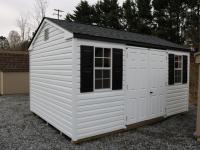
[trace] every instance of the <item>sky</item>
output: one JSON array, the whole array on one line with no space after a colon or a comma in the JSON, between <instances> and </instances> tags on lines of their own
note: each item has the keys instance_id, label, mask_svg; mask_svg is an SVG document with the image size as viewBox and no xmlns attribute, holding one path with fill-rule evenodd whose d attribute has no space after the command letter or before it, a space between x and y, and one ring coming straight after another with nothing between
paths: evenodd
<instances>
[{"instance_id":1,"label":"sky","mask_svg":"<svg viewBox=\"0 0 200 150\"><path fill-rule=\"evenodd\" d=\"M35 0L0 0L0 36L2 35L6 37L7 37L9 32L12 30L14 30L19 31L16 21L19 17L21 14L31 16L29 17L33 16L34 6ZM48 6L46 14L47 17L51 17L56 18L56 16L53 16L54 11L52 10L55 9L60 9L66 12L62 13L63 17L68 13L72 13L75 8L80 1L81 0L48 0ZM86 0L90 3L88 4L92 4L96 3L97 0ZM125 0L118 0L120 5L121 3Z\"/></svg>"}]
</instances>

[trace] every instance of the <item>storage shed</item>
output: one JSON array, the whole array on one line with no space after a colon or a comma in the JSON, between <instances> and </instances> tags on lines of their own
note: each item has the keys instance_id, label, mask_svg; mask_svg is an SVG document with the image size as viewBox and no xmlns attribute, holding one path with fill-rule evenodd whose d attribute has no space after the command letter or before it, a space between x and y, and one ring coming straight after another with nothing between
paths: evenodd
<instances>
[{"instance_id":1,"label":"storage shed","mask_svg":"<svg viewBox=\"0 0 200 150\"><path fill-rule=\"evenodd\" d=\"M44 18L41 23L33 39L29 48L30 52L30 109L33 112L75 141L127 128L127 126L156 118L165 117L188 111L189 80L189 49L183 46L152 36L144 35L77 23L73 23L62 20L58 20L50 18Z\"/></svg>"},{"instance_id":2,"label":"storage shed","mask_svg":"<svg viewBox=\"0 0 200 150\"><path fill-rule=\"evenodd\" d=\"M29 92L29 57L28 52L22 51L1 50L0 50L0 95L17 94L28 94Z\"/></svg>"}]
</instances>

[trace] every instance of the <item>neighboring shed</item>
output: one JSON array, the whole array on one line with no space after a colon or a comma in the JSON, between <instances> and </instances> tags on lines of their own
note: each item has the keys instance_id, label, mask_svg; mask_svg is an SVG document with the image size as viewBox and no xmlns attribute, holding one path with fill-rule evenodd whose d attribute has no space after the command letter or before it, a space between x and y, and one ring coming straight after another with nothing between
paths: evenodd
<instances>
[{"instance_id":1,"label":"neighboring shed","mask_svg":"<svg viewBox=\"0 0 200 150\"><path fill-rule=\"evenodd\" d=\"M14 94L25 94L29 93L29 57L27 52L19 51L0 50L0 93L1 95Z\"/></svg>"},{"instance_id":2,"label":"neighboring shed","mask_svg":"<svg viewBox=\"0 0 200 150\"><path fill-rule=\"evenodd\" d=\"M197 117L196 126L196 130L195 134L197 138L197 142L198 140L200 143L200 52L197 52L195 55L195 63L198 64L198 71L199 69L198 73L199 71L198 78L198 87L197 90L198 88L198 92L197 107Z\"/></svg>"},{"instance_id":3,"label":"neighboring shed","mask_svg":"<svg viewBox=\"0 0 200 150\"><path fill-rule=\"evenodd\" d=\"M48 18L44 18L40 25L34 38L33 39L29 48L30 54L30 107L31 111L38 115L49 123L68 136L74 141L126 128L130 125L157 118L166 117L183 112L188 111L189 77L189 49L165 40L152 36L145 35L121 31L94 26L75 23L70 23L66 21Z\"/></svg>"}]
</instances>

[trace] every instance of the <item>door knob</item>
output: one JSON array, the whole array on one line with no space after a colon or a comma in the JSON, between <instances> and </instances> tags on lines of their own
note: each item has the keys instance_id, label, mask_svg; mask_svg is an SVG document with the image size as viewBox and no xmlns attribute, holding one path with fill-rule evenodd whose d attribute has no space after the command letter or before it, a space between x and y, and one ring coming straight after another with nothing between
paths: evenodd
<instances>
[{"instance_id":1,"label":"door knob","mask_svg":"<svg viewBox=\"0 0 200 150\"><path fill-rule=\"evenodd\" d=\"M150 94L153 94L152 90L151 92L150 90Z\"/></svg>"}]
</instances>

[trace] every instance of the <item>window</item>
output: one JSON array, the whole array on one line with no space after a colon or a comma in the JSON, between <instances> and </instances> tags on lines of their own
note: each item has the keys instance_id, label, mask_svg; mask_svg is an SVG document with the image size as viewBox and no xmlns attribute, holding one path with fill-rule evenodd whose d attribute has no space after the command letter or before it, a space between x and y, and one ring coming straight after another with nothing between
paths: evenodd
<instances>
[{"instance_id":1,"label":"window","mask_svg":"<svg viewBox=\"0 0 200 150\"><path fill-rule=\"evenodd\" d=\"M175 55L171 53L169 53L168 58L168 83L169 85L173 85L177 83L181 84L179 83L186 84L188 81L188 56L186 55Z\"/></svg>"},{"instance_id":2,"label":"window","mask_svg":"<svg viewBox=\"0 0 200 150\"><path fill-rule=\"evenodd\" d=\"M45 41L49 39L49 29L45 29L44 32L44 39Z\"/></svg>"},{"instance_id":3,"label":"window","mask_svg":"<svg viewBox=\"0 0 200 150\"><path fill-rule=\"evenodd\" d=\"M178 55L175 55L174 58L174 83L182 83L182 56Z\"/></svg>"},{"instance_id":4,"label":"window","mask_svg":"<svg viewBox=\"0 0 200 150\"><path fill-rule=\"evenodd\" d=\"M97 47L95 48L94 57L94 85L95 89L106 89L111 88L111 49L107 48L103 48Z\"/></svg>"},{"instance_id":5,"label":"window","mask_svg":"<svg viewBox=\"0 0 200 150\"><path fill-rule=\"evenodd\" d=\"M80 45L80 91L81 93L97 91L112 90L121 90L123 86L123 49L113 48L107 48L97 47L85 45Z\"/></svg>"}]
</instances>

